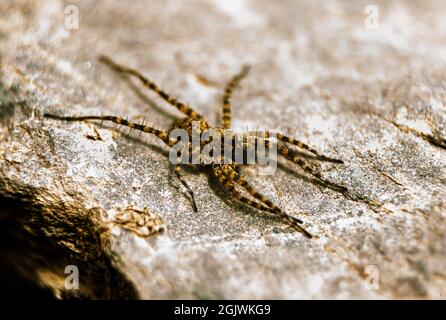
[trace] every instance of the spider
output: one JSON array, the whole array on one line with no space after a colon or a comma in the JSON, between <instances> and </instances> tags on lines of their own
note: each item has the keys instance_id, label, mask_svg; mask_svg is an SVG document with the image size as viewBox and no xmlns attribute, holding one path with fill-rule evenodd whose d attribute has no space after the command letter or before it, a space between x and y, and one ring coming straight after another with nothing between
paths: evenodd
<instances>
[{"instance_id":1,"label":"spider","mask_svg":"<svg viewBox=\"0 0 446 320\"><path fill-rule=\"evenodd\" d=\"M61 120L72 121L97 120L108 121L143 132L153 134L164 142L170 149L180 140L171 138L169 134L174 129L185 129L190 137L193 132L193 122L198 123L199 134L207 129L213 128L203 116L187 105L163 91L152 81L136 70L123 65L118 64L106 56L100 56L98 60L107 65L117 72L138 79L143 85L157 94L165 101L179 110L185 117L178 119L173 125L171 131L162 130L149 125L133 122L117 116L100 115L74 116L61 116L45 112L44 117ZM245 163L223 163L215 161L206 162L202 161L197 166L210 168L211 173L216 177L223 187L239 201L252 208L272 214L298 231L308 238L314 237L302 226L303 221L284 212L280 207L250 184L240 172L240 167ZM275 136L277 143L277 152L285 158L299 166L321 183L343 191L348 189L324 179L318 170L308 159L343 164L342 160L331 158L320 154L314 149L302 142L278 132ZM239 73L231 78L225 88L222 100L222 126L217 128L221 133L230 132L235 139L237 134L231 132L231 97L234 90L248 73L250 66L244 65ZM255 137L253 142L243 137L243 147L245 151L249 147L263 141L268 148L272 137L269 130L260 131L260 137ZM194 211L198 211L193 192L184 179L182 164L175 164L174 169L175 174L189 193ZM297 151L289 148L288 145L292 145L304 151Z\"/></svg>"}]
</instances>

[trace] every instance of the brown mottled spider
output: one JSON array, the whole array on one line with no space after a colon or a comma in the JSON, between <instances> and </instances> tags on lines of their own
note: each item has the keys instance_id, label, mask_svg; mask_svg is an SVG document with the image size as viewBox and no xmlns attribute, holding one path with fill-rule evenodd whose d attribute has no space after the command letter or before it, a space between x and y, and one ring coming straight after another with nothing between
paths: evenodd
<instances>
[{"instance_id":1,"label":"brown mottled spider","mask_svg":"<svg viewBox=\"0 0 446 320\"><path fill-rule=\"evenodd\" d=\"M304 222L286 213L269 199L254 188L239 171L241 165L246 163L223 163L214 161L206 162L201 159L199 166L210 167L212 172L226 190L230 192L237 199L247 205L256 209L274 214L283 221L289 224L308 238L312 238L311 234L300 225ZM117 64L107 57L101 56L100 61L106 64L116 71L139 79L144 86L155 92L164 100L187 116L174 122L172 130L176 128L186 130L190 137L193 132L193 122L200 124L197 129L201 133L207 129L211 128L210 124L198 113L189 106L179 101L162 90L153 82L136 70ZM327 161L335 163L343 163L343 161L321 155L315 150L304 143L278 132L275 137L278 143L277 148L278 153L299 166L323 184L346 192L346 188L325 180L308 159L313 160ZM153 134L164 142L171 148L180 140L169 137L169 132L146 125L137 123L115 116L80 116L74 117L60 116L46 113L44 116L49 118L72 121L94 120L109 121L144 132ZM222 133L229 132L235 140L237 134L230 132L231 122L231 106L230 99L233 91L238 85L242 78L247 75L250 67L244 66L239 74L233 77L226 86L222 100L223 108L222 127L216 129ZM182 176L182 169L180 164L176 164L174 172L189 193L194 211L197 211L194 194ZM268 148L271 136L269 130L261 131L261 136L254 139L255 146L262 140ZM294 145L307 153L291 150L286 144ZM243 138L243 147L245 151L250 145L250 140ZM247 194L243 194L243 189Z\"/></svg>"}]
</instances>

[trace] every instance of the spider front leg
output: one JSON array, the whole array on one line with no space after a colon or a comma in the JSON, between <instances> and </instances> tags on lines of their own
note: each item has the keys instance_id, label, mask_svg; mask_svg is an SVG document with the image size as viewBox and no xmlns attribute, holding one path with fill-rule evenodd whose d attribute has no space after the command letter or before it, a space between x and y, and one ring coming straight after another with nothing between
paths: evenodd
<instances>
[{"instance_id":1,"label":"spider front leg","mask_svg":"<svg viewBox=\"0 0 446 320\"><path fill-rule=\"evenodd\" d=\"M225 89L222 101L223 103L223 113L222 117L223 123L223 128L228 130L231 126L231 106L230 99L232 95L233 90L237 87L242 79L246 76L248 72L250 67L246 65L244 66L243 66L241 71L230 80Z\"/></svg>"},{"instance_id":2,"label":"spider front leg","mask_svg":"<svg viewBox=\"0 0 446 320\"><path fill-rule=\"evenodd\" d=\"M197 206L196 204L195 197L193 192L185 180L183 179L182 174L182 170L180 165L175 165L174 171L176 175L184 187L185 187L189 194L191 198L192 207L194 212L198 212Z\"/></svg>"}]
</instances>

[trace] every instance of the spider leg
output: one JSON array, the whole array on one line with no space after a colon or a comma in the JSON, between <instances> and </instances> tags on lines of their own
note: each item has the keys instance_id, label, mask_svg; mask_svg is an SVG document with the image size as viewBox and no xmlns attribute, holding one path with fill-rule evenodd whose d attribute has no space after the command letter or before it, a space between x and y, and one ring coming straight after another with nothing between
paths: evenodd
<instances>
[{"instance_id":1,"label":"spider leg","mask_svg":"<svg viewBox=\"0 0 446 320\"><path fill-rule=\"evenodd\" d=\"M144 125L129 121L120 117L114 116L86 116L70 117L60 116L52 114L46 113L44 117L61 120L70 121L98 120L104 121L108 121L137 130L153 134L159 138L167 144L167 145L172 146L177 142L175 139L170 139L168 133L162 130L154 128L148 125Z\"/></svg>"},{"instance_id":2,"label":"spider leg","mask_svg":"<svg viewBox=\"0 0 446 320\"><path fill-rule=\"evenodd\" d=\"M189 194L191 198L192 207L194 212L198 212L197 206L196 204L195 197L193 192L185 180L183 179L182 174L182 170L180 165L176 165L174 169L174 171L176 175L184 187L185 187Z\"/></svg>"},{"instance_id":3,"label":"spider leg","mask_svg":"<svg viewBox=\"0 0 446 320\"><path fill-rule=\"evenodd\" d=\"M222 101L223 103L223 113L222 117L223 123L223 128L228 129L231 127L231 106L230 99L232 95L233 90L238 86L240 82L247 74L249 70L249 66L246 65L242 67L241 71L230 80L226 86L225 89Z\"/></svg>"},{"instance_id":4,"label":"spider leg","mask_svg":"<svg viewBox=\"0 0 446 320\"><path fill-rule=\"evenodd\" d=\"M427 119L428 124L433 134L429 134L419 131L408 126L403 124L398 123L383 116L377 113L370 112L370 114L374 115L391 124L397 128L402 132L412 134L428 142L433 145L441 148L446 149L446 139L439 137L438 133L438 129L437 129L433 119L431 117Z\"/></svg>"},{"instance_id":5,"label":"spider leg","mask_svg":"<svg viewBox=\"0 0 446 320\"><path fill-rule=\"evenodd\" d=\"M283 219L290 223L296 230L300 232L308 238L312 238L311 234L301 226L299 225L302 221L286 214L278 208L271 203L276 209L271 208L265 204L254 201L242 195L235 187L232 181L235 181L225 174L226 169L222 169L222 166L218 165L213 165L213 169L214 173L220 181L225 189L232 193L238 200L247 205L260 210L265 211L272 213L277 214ZM268 201L265 196L259 195ZM236 173L236 171L232 169L234 171L230 171Z\"/></svg>"},{"instance_id":6,"label":"spider leg","mask_svg":"<svg viewBox=\"0 0 446 320\"><path fill-rule=\"evenodd\" d=\"M300 148L308 151L313 154L320 160L337 163L343 164L344 163L342 160L338 159L331 158L324 155L319 154L317 151L306 144L294 138L284 135L281 133L277 133L277 139L278 139L284 142L289 143L296 146Z\"/></svg>"},{"instance_id":7,"label":"spider leg","mask_svg":"<svg viewBox=\"0 0 446 320\"><path fill-rule=\"evenodd\" d=\"M318 171L307 162L298 155L292 150L289 149L285 146L278 144L278 152L286 158L296 164L300 166L303 170L307 172L313 176L318 180L324 184L338 191L342 192L346 192L349 190L344 186L338 185L323 178L319 171Z\"/></svg>"},{"instance_id":8,"label":"spider leg","mask_svg":"<svg viewBox=\"0 0 446 320\"><path fill-rule=\"evenodd\" d=\"M301 224L304 222L300 219L296 218L289 215L284 212L269 199L265 196L259 192L250 184L246 181L244 177L237 172L233 167L229 166L223 166L222 170L227 177L241 186L252 196L271 209L270 213L271 212L280 216L285 220L289 222L294 226L296 223ZM302 227L299 226L299 231L303 231L307 235L308 232L305 230L300 230Z\"/></svg>"},{"instance_id":9,"label":"spider leg","mask_svg":"<svg viewBox=\"0 0 446 320\"><path fill-rule=\"evenodd\" d=\"M136 70L116 63L108 57L102 55L101 55L98 60L106 64L111 67L115 71L133 76L139 79L144 86L155 92L164 100L168 103L175 107L180 111L190 117L197 119L202 119L203 117L198 113L190 107L183 103L179 101L159 88L154 82L144 76Z\"/></svg>"},{"instance_id":10,"label":"spider leg","mask_svg":"<svg viewBox=\"0 0 446 320\"><path fill-rule=\"evenodd\" d=\"M282 214L281 209L279 208L271 201L265 196L261 194L245 180L243 176L241 175L232 167L230 165L224 164L221 168L225 176L230 180L235 182L245 189L248 193L259 201L263 204L270 208L272 212ZM299 222L302 223L302 221Z\"/></svg>"},{"instance_id":11,"label":"spider leg","mask_svg":"<svg viewBox=\"0 0 446 320\"><path fill-rule=\"evenodd\" d=\"M291 144L307 151L311 153L316 156L316 159L319 160L341 164L344 163L342 160L328 157L317 152L317 151L306 144L294 138L285 135L281 133L276 133L275 135L277 139L286 143L290 143ZM261 133L264 139L274 138L274 136L271 136L269 131L267 130L262 132ZM266 147L268 147L269 143L268 139L267 141L266 139ZM258 137L256 140L257 141Z\"/></svg>"},{"instance_id":12,"label":"spider leg","mask_svg":"<svg viewBox=\"0 0 446 320\"><path fill-rule=\"evenodd\" d=\"M261 203L252 200L246 197L241 193L237 190L236 190L234 185L230 180L224 173L220 165L213 165L212 169L215 175L219 180L222 184L224 188L230 192L240 201L250 206L263 211L270 212L271 212L271 209L265 205Z\"/></svg>"}]
</instances>

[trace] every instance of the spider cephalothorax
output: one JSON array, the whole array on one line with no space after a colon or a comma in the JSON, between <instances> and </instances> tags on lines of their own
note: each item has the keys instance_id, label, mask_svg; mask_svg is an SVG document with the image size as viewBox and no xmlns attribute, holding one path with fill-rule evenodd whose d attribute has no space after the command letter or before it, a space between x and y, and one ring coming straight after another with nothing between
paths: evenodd
<instances>
[{"instance_id":1,"label":"spider cephalothorax","mask_svg":"<svg viewBox=\"0 0 446 320\"><path fill-rule=\"evenodd\" d=\"M229 136L232 146L239 142L244 153L251 147L256 148L258 144L263 143L267 148L271 148L273 144L277 149L277 153L296 164L324 184L344 192L346 188L325 180L321 175L312 161L316 160L342 163L342 161L322 155L304 143L280 133L272 134L269 130L257 131L255 135L237 135L230 131L231 123L231 106L230 99L233 91L237 86L242 78L248 73L249 67L244 66L239 74L232 78L225 88L223 99L222 127L213 127L197 112L190 107L164 92L153 82L136 70L117 64L109 58L103 56L99 59L118 72L138 78L143 85L157 93L160 97L187 116L176 121L169 132L146 125L133 122L114 116L84 116L72 117L60 116L46 113L44 117L72 121L94 120L109 121L148 133L154 134L173 149L181 140L171 133L177 129L185 130L187 141L185 151L194 152L194 147L192 142L194 134L202 135L207 130L214 129L223 146L228 145L223 140ZM212 172L226 190L230 192L235 198L253 208L271 213L292 226L307 237L312 238L311 234L301 226L303 221L286 213L269 199L254 188L244 177L240 172L240 166L246 164L245 162L237 162L232 152L228 157L223 151L216 156L211 151L209 155L199 155L197 165L210 167ZM182 176L182 163L175 163L175 173L190 195L194 211L198 211L194 198L194 194ZM198 147L198 152L210 142L200 141ZM305 152L296 151L289 148L286 144L294 145Z\"/></svg>"}]
</instances>

